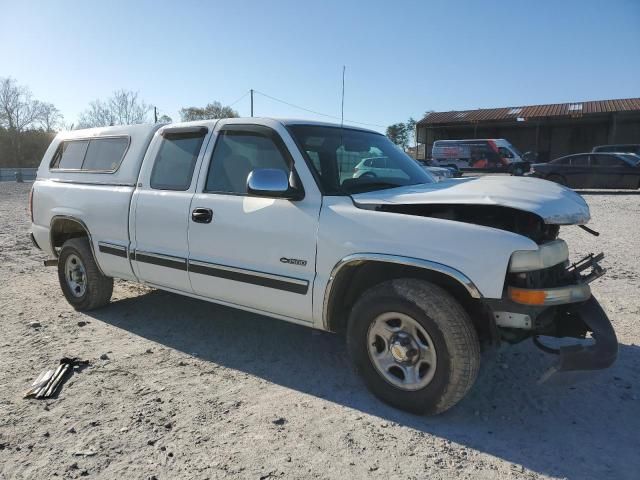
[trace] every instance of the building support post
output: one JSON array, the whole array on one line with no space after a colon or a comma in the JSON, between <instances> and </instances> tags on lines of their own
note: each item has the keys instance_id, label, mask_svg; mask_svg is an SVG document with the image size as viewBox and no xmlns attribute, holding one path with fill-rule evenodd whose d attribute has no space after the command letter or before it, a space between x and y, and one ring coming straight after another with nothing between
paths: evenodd
<instances>
[{"instance_id":1,"label":"building support post","mask_svg":"<svg viewBox=\"0 0 640 480\"><path fill-rule=\"evenodd\" d=\"M608 143L611 144L615 144L616 142L617 118L617 116L614 112L611 117L611 121L609 127Z\"/></svg>"}]
</instances>

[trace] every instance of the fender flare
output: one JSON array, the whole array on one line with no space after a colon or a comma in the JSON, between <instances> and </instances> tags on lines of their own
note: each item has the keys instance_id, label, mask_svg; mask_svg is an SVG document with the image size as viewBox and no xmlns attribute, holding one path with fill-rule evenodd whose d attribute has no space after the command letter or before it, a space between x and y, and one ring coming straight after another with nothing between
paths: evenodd
<instances>
[{"instance_id":1,"label":"fender flare","mask_svg":"<svg viewBox=\"0 0 640 480\"><path fill-rule=\"evenodd\" d=\"M389 263L410 266L440 273L446 275L459 283L469 294L473 298L477 299L482 298L480 291L472 281L464 274L456 269L440 263L416 258L388 254L366 253L359 253L346 256L336 263L332 270L325 288L322 313L322 325L323 329L329 331L329 308L334 281L345 267L368 262Z\"/></svg>"}]
</instances>

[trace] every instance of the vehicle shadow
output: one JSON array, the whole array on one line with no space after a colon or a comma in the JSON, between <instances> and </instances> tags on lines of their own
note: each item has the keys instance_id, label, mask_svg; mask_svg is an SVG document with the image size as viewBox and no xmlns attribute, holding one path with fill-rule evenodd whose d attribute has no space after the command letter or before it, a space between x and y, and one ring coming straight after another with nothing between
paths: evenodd
<instances>
[{"instance_id":1,"label":"vehicle shadow","mask_svg":"<svg viewBox=\"0 0 640 480\"><path fill-rule=\"evenodd\" d=\"M349 407L417 431L435 435L547 475L570 478L632 478L640 469L639 443L640 413L637 400L640 368L640 347L622 345L618 363L595 378L575 385L537 385L537 379L551 364L554 358L540 352L529 342L483 356L483 366L476 385L460 404L444 414L436 417L421 417L405 413L383 404L371 395L349 365L342 336L319 332L277 320L161 291L151 291L140 296L116 301L106 308L90 313L94 318L171 348L219 365L257 376L270 382Z\"/></svg>"}]
</instances>

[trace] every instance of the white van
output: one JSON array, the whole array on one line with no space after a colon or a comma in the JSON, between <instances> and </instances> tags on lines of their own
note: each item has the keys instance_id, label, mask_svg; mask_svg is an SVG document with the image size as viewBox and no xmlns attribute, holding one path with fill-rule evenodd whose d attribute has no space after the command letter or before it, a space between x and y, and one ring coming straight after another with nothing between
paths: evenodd
<instances>
[{"instance_id":1,"label":"white van","mask_svg":"<svg viewBox=\"0 0 640 480\"><path fill-rule=\"evenodd\" d=\"M462 140L438 140L434 142L432 150L432 159L440 167L453 167L463 171L507 172L517 175L521 175L529 170L529 163L524 160L522 155L514 146L504 139L466 139Z\"/></svg>"}]
</instances>

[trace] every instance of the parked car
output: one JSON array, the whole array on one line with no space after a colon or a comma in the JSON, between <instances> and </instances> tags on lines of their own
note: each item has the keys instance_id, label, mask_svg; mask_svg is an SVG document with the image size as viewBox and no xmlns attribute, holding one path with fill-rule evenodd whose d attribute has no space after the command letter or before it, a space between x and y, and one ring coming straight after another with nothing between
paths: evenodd
<instances>
[{"instance_id":1,"label":"parked car","mask_svg":"<svg viewBox=\"0 0 640 480\"><path fill-rule=\"evenodd\" d=\"M254 312L316 329L345 333L350 356L372 392L397 408L433 414L445 411L461 400L473 385L479 369L481 344L515 343L538 335L583 338L592 331L594 345L560 349L557 371L607 368L616 360L618 344L609 319L592 294L588 283L603 273L593 255L568 268L569 248L558 236L560 225L582 225L591 219L588 205L577 193L559 185L528 178L486 176L439 183L385 137L377 132L316 122L249 118L236 118L161 125L120 126L58 133L43 158L30 197L33 242L49 256L45 264L57 267L61 290L72 307L82 312L106 306L110 302L114 277L142 283L175 293ZM373 154L387 157L385 176L351 178L353 158L371 158ZM238 348L248 348L238 336ZM297 345L312 356L314 350Z\"/></svg>"},{"instance_id":2,"label":"parked car","mask_svg":"<svg viewBox=\"0 0 640 480\"><path fill-rule=\"evenodd\" d=\"M507 172L516 175L522 175L529 171L529 164L523 157L518 150L505 139L470 139L468 140L438 140L433 143L431 158L438 166L452 167L462 171Z\"/></svg>"},{"instance_id":3,"label":"parked car","mask_svg":"<svg viewBox=\"0 0 640 480\"><path fill-rule=\"evenodd\" d=\"M390 158L387 156L380 155L380 156L365 158L360 161L354 168L352 178L358 178L362 177L367 178L376 178L380 177L395 178L406 178L407 175L398 163L395 158Z\"/></svg>"},{"instance_id":4,"label":"parked car","mask_svg":"<svg viewBox=\"0 0 640 480\"><path fill-rule=\"evenodd\" d=\"M614 145L605 145L597 146L592 149L592 152L607 153L632 153L640 155L640 144L616 144Z\"/></svg>"},{"instance_id":5,"label":"parked car","mask_svg":"<svg viewBox=\"0 0 640 480\"><path fill-rule=\"evenodd\" d=\"M640 156L633 154L585 153L565 156L546 163L532 165L532 176L546 179L574 188L631 189L640 189Z\"/></svg>"}]
</instances>

